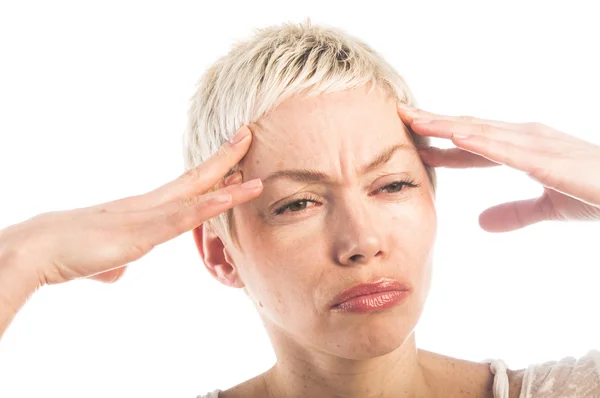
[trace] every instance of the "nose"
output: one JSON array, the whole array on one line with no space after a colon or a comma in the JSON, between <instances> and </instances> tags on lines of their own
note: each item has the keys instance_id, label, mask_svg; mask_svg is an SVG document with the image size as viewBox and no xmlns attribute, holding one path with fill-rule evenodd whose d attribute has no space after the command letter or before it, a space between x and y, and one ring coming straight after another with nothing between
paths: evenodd
<instances>
[{"instance_id":1,"label":"nose","mask_svg":"<svg viewBox=\"0 0 600 398\"><path fill-rule=\"evenodd\" d=\"M340 211L337 217L336 227L334 233L336 233L335 256L338 263L345 266L364 264L368 264L378 257L382 257L385 255L384 244L380 230L382 226L377 228L373 219L369 215L364 207L353 206L352 208L342 212Z\"/></svg>"}]
</instances>

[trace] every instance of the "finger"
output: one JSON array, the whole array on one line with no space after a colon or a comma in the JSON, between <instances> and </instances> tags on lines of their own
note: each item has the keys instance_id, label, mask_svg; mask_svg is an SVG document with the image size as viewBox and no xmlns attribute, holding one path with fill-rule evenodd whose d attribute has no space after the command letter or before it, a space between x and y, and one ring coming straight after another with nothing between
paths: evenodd
<instances>
[{"instance_id":1,"label":"finger","mask_svg":"<svg viewBox=\"0 0 600 398\"><path fill-rule=\"evenodd\" d=\"M217 186L216 190L220 189L233 185L241 183L243 179L243 176L241 171L236 171L236 172L221 180Z\"/></svg>"},{"instance_id":2,"label":"finger","mask_svg":"<svg viewBox=\"0 0 600 398\"><path fill-rule=\"evenodd\" d=\"M589 185L582 183L576 183L564 173L569 169L568 163L563 162L564 157L559 157L554 154L541 152L517 146L506 142L493 140L483 137L472 136L465 139L453 138L453 142L457 147L484 157L493 161L524 172L533 179L548 188L585 201L590 197ZM591 180L583 177L576 180L582 182ZM580 178L582 173L578 172Z\"/></svg>"},{"instance_id":3,"label":"finger","mask_svg":"<svg viewBox=\"0 0 600 398\"><path fill-rule=\"evenodd\" d=\"M537 151L507 142L495 140L480 136L471 136L467 138L462 138L456 137L452 138L453 143L459 148L483 157L494 162L528 173L532 172L536 167L545 169L550 167L552 162L552 156L541 154Z\"/></svg>"},{"instance_id":4,"label":"finger","mask_svg":"<svg viewBox=\"0 0 600 398\"><path fill-rule=\"evenodd\" d=\"M544 198L531 199L501 204L488 209L480 214L479 221L481 228L488 232L506 232L516 230L549 219L547 208L543 202Z\"/></svg>"},{"instance_id":5,"label":"finger","mask_svg":"<svg viewBox=\"0 0 600 398\"><path fill-rule=\"evenodd\" d=\"M545 137L553 138L566 143L579 143L582 141L578 138L552 128L541 123L533 122L508 122L496 120L478 118L470 116L453 116L436 114L411 107L404 104L399 104L398 109L398 113L402 119L406 124L411 124L416 120L420 119L425 120L431 120L446 121L465 124L483 124L508 130L517 130L522 133Z\"/></svg>"},{"instance_id":6,"label":"finger","mask_svg":"<svg viewBox=\"0 0 600 398\"><path fill-rule=\"evenodd\" d=\"M121 200L95 206L96 210L102 212L110 211L113 212L125 212L147 210L147 207L140 207L140 196L136 197L132 197L121 199ZM221 189L231 185L242 183L243 176L241 171L237 171L219 181L215 190Z\"/></svg>"},{"instance_id":7,"label":"finger","mask_svg":"<svg viewBox=\"0 0 600 398\"><path fill-rule=\"evenodd\" d=\"M461 168L490 167L499 165L499 163L490 160L482 156L458 148L444 149L433 147L429 147L427 148L419 149L419 153L423 162L431 166L436 167Z\"/></svg>"},{"instance_id":8,"label":"finger","mask_svg":"<svg viewBox=\"0 0 600 398\"><path fill-rule=\"evenodd\" d=\"M516 123L487 119L482 119L469 116L453 116L437 114L419 109L404 106L404 104L400 104L398 107L398 113L402 120L407 124L412 124L415 119L441 120L469 124L485 124L505 129L519 129L523 127L524 123Z\"/></svg>"},{"instance_id":9,"label":"finger","mask_svg":"<svg viewBox=\"0 0 600 398\"><path fill-rule=\"evenodd\" d=\"M181 198L189 197L207 192L236 165L240 162L249 149L252 139L251 133L247 126L242 126L231 139L222 146L217 153L197 167L190 169L176 179L154 190L142 195L130 197L102 205L105 210L116 211L129 211L150 209Z\"/></svg>"},{"instance_id":10,"label":"finger","mask_svg":"<svg viewBox=\"0 0 600 398\"><path fill-rule=\"evenodd\" d=\"M410 126L415 133L425 136L450 139L455 136L460 137L480 136L496 140L509 142L513 144L542 150L554 151L564 148L564 143L557 142L555 139L545 137L543 138L521 132L523 131L505 129L485 124L464 124L441 120L428 120L418 119Z\"/></svg>"},{"instance_id":11,"label":"finger","mask_svg":"<svg viewBox=\"0 0 600 398\"><path fill-rule=\"evenodd\" d=\"M470 116L449 116L436 114L413 108L414 109L403 108L403 105L399 105L398 112L404 122L412 127L420 121L443 121L469 125L485 125L501 129L518 131L519 134L550 138L554 139L565 144L580 144L582 140L540 123L534 122L507 122L495 120L477 118Z\"/></svg>"},{"instance_id":12,"label":"finger","mask_svg":"<svg viewBox=\"0 0 600 398\"><path fill-rule=\"evenodd\" d=\"M412 130L417 134L427 136L442 138L451 138L455 136L482 136L496 140L505 141L518 145L552 153L564 153L565 150L580 145L580 142L569 136L543 135L527 133L525 130L511 130L485 124L467 124L441 120L432 120L416 119L411 126Z\"/></svg>"},{"instance_id":13,"label":"finger","mask_svg":"<svg viewBox=\"0 0 600 398\"><path fill-rule=\"evenodd\" d=\"M149 211L149 221L141 225L146 242L151 247L169 240L197 227L205 222L235 206L242 204L259 196L263 188L262 183L258 178L239 185L230 186L208 194L200 195L176 202L166 204L156 209Z\"/></svg>"},{"instance_id":14,"label":"finger","mask_svg":"<svg viewBox=\"0 0 600 398\"><path fill-rule=\"evenodd\" d=\"M230 140L222 146L218 152L201 165L186 172L179 178L159 188L148 195L148 200L155 202L154 205L158 205L169 202L180 197L203 193L211 188L239 162L247 152L251 143L251 133L247 126L242 126Z\"/></svg>"},{"instance_id":15,"label":"finger","mask_svg":"<svg viewBox=\"0 0 600 398\"><path fill-rule=\"evenodd\" d=\"M88 277L86 278L106 283L113 283L121 279L125 271L126 267L125 266L97 274Z\"/></svg>"},{"instance_id":16,"label":"finger","mask_svg":"<svg viewBox=\"0 0 600 398\"><path fill-rule=\"evenodd\" d=\"M484 124L466 124L443 120L415 119L411 125L414 132L421 135L439 138L451 138L456 135L461 136L484 136L495 139L501 139L512 142L516 142L518 140L522 141L524 136L530 139L530 136L514 130L506 129Z\"/></svg>"}]
</instances>

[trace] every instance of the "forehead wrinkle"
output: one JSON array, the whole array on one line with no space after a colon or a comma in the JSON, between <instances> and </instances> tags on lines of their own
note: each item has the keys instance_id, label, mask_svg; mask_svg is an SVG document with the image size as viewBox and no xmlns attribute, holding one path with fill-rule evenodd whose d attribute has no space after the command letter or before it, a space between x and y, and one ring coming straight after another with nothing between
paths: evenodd
<instances>
[{"instance_id":1,"label":"forehead wrinkle","mask_svg":"<svg viewBox=\"0 0 600 398\"><path fill-rule=\"evenodd\" d=\"M374 170L389 162L398 152L403 151L411 151L414 149L412 147L403 143L399 143L391 146L387 148L382 151L373 159L367 164L363 166L359 169L359 174L362 175Z\"/></svg>"},{"instance_id":2,"label":"forehead wrinkle","mask_svg":"<svg viewBox=\"0 0 600 398\"><path fill-rule=\"evenodd\" d=\"M342 153L349 153L355 162L348 160L347 168L343 166L343 155L340 159L341 162L340 167L341 170L348 170L353 169L355 173L347 172L346 180L352 179L353 174L357 174L359 177L380 168L386 164L396 155L402 151L413 151L412 147L403 143L398 143L386 148L378 154L366 164L356 168L351 165L356 163L354 153L352 152L345 152L342 148ZM334 178L323 171L303 168L297 168L295 169L288 169L278 170L272 173L267 177L263 179L263 183L266 184L273 180L284 178L304 183L333 183Z\"/></svg>"}]
</instances>

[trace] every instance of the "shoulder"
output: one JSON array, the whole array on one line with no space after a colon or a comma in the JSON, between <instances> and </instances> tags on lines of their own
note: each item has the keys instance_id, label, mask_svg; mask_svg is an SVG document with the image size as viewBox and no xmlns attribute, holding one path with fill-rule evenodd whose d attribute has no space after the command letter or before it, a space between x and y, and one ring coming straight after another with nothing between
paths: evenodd
<instances>
[{"instance_id":1,"label":"shoulder","mask_svg":"<svg viewBox=\"0 0 600 398\"><path fill-rule=\"evenodd\" d=\"M196 398L237 398L260 397L265 396L264 373L226 390L218 390L202 395L197 396Z\"/></svg>"},{"instance_id":2,"label":"shoulder","mask_svg":"<svg viewBox=\"0 0 600 398\"><path fill-rule=\"evenodd\" d=\"M494 379L494 375L490 370L490 364L485 362L474 362L427 351L423 350L419 350L419 356L420 362L429 380L429 384L440 396L449 397L494 397L493 389Z\"/></svg>"},{"instance_id":3,"label":"shoulder","mask_svg":"<svg viewBox=\"0 0 600 398\"><path fill-rule=\"evenodd\" d=\"M574 357L566 357L556 361L552 361L531 365L522 373L522 398L553 397L573 396L582 397L600 397L600 351L592 350L586 354L578 358Z\"/></svg>"}]
</instances>

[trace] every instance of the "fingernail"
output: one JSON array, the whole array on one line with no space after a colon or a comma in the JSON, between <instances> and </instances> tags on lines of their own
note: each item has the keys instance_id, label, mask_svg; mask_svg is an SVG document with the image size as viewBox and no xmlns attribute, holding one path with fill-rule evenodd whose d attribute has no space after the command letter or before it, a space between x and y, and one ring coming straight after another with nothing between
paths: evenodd
<instances>
[{"instance_id":1,"label":"fingernail","mask_svg":"<svg viewBox=\"0 0 600 398\"><path fill-rule=\"evenodd\" d=\"M418 118L414 119L412 123L415 124L426 124L431 122L431 119L427 119Z\"/></svg>"},{"instance_id":2,"label":"fingernail","mask_svg":"<svg viewBox=\"0 0 600 398\"><path fill-rule=\"evenodd\" d=\"M230 139L229 142L232 146L240 142L246 137L248 136L250 132L248 128L246 126L242 126Z\"/></svg>"},{"instance_id":3,"label":"fingernail","mask_svg":"<svg viewBox=\"0 0 600 398\"><path fill-rule=\"evenodd\" d=\"M250 190L259 188L262 184L260 178L257 178L244 183L240 186L246 189L250 189Z\"/></svg>"},{"instance_id":4,"label":"fingernail","mask_svg":"<svg viewBox=\"0 0 600 398\"><path fill-rule=\"evenodd\" d=\"M233 174L229 176L223 180L223 186L227 186L241 182L242 178L241 172L239 171L238 171Z\"/></svg>"},{"instance_id":5,"label":"fingernail","mask_svg":"<svg viewBox=\"0 0 600 398\"><path fill-rule=\"evenodd\" d=\"M416 108L412 106L405 103L399 103L398 106L400 108L408 111L412 111L416 110Z\"/></svg>"}]
</instances>

